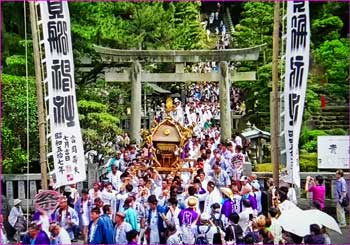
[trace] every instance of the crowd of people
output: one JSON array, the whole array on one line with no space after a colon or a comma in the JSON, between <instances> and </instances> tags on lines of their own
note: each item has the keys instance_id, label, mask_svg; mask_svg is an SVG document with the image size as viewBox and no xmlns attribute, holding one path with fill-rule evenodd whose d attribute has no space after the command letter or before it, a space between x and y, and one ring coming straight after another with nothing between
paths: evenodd
<instances>
[{"instance_id":1,"label":"crowd of people","mask_svg":"<svg viewBox=\"0 0 350 245\"><path fill-rule=\"evenodd\" d=\"M215 110L217 87L213 84L193 85L183 108L179 99L175 100L174 111L170 114L177 122L187 126L193 126L194 134L180 153L184 168L195 168L194 172L173 172L165 174L158 173L152 166L152 147L147 145L141 148L131 143L129 138L126 134L118 138L115 155L105 164L107 174L90 189L84 189L79 193L75 185L65 187L61 189L62 197L56 210L51 213L37 211L33 216L27 232L22 239L22 244L70 244L82 239L85 244L247 244L262 244L298 243L316 243L329 244L330 240L324 227L313 224L310 228L310 235L304 238L284 231L277 221L281 206L286 200L297 205L297 200L294 188L286 182L276 191L271 178L265 182L258 180L256 175L244 176L243 171L246 156L242 152L242 139L239 134L225 142L220 142L220 125L214 123L217 116ZM305 186L305 190L313 193L314 206L322 210L324 206L325 190L322 177L318 176L315 180L309 177ZM21 200L16 199L8 219L14 231L25 225L22 221L23 213L20 207ZM337 174L338 201L341 203L345 197L346 184L341 170ZM338 219L341 226L346 225L345 221L344 206L337 206ZM143 172L138 166L148 170Z\"/></svg>"},{"instance_id":2,"label":"crowd of people","mask_svg":"<svg viewBox=\"0 0 350 245\"><path fill-rule=\"evenodd\" d=\"M206 175L199 163L198 170L187 180L182 178L181 173L163 175L151 168L143 174L132 171L132 167L124 166L125 170L120 169L116 159L112 164L107 180L103 182L96 182L90 190L84 189L79 193L74 185L64 187L58 208L51 214L41 211L35 212L27 231L22 240L22 244L70 244L76 242L78 238L83 240L84 244L294 244L298 243L313 244L332 244L325 228L315 224L310 225L310 235L303 237L284 231L280 225L277 218L281 210L290 208L291 203L297 203L294 189L286 183L281 185L277 193L272 179L268 179L266 183L260 182L254 174L250 176L241 176L238 180L221 170L221 165L214 161L211 174ZM313 201L315 208L324 209L325 191L322 176L317 176L315 181L309 176L305 186L306 190L313 193ZM342 204L346 194L346 185L342 170L336 172L338 197L337 215L341 226L346 225L345 220L344 208ZM21 226L23 218L23 212L21 208L21 200L16 199L9 217L10 224L16 229ZM7 240L1 240L4 245ZM210 161L203 163L210 165Z\"/></svg>"}]
</instances>

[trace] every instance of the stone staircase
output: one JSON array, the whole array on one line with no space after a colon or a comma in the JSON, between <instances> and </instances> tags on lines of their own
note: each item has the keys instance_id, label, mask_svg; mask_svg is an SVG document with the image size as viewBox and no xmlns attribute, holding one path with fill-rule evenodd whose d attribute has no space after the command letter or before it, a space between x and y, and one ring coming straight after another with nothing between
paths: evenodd
<instances>
[{"instance_id":1,"label":"stone staircase","mask_svg":"<svg viewBox=\"0 0 350 245\"><path fill-rule=\"evenodd\" d=\"M226 25L227 29L227 31L230 35L235 31L231 15L230 9L227 7L226 6L224 17L223 17L225 25Z\"/></svg>"},{"instance_id":2,"label":"stone staircase","mask_svg":"<svg viewBox=\"0 0 350 245\"><path fill-rule=\"evenodd\" d=\"M319 113L315 114L313 114L309 120L309 124L312 128L325 130L329 129L340 128L347 130L349 129L349 106L327 106L326 108L322 109Z\"/></svg>"}]
</instances>

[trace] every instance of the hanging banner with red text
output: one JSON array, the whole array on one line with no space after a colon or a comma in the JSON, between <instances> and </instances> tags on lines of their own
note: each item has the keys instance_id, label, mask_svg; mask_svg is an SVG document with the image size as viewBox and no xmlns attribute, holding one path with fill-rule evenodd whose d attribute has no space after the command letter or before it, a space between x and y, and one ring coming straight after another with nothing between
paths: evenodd
<instances>
[{"instance_id":1,"label":"hanging banner with red text","mask_svg":"<svg viewBox=\"0 0 350 245\"><path fill-rule=\"evenodd\" d=\"M288 1L287 6L287 29L285 81L284 90L285 119L284 123L285 133L285 140L287 163L288 180L296 185L300 187L299 149L298 147L304 107L306 89L309 65L310 28L309 7L309 1Z\"/></svg>"},{"instance_id":2,"label":"hanging banner with red text","mask_svg":"<svg viewBox=\"0 0 350 245\"><path fill-rule=\"evenodd\" d=\"M86 180L84 152L76 100L74 74L73 50L71 41L70 20L68 5L68 1L39 1L41 21L43 33L43 40L41 40L45 48L45 58L43 59L46 69L46 78L48 93L48 103L52 149L56 179L56 186L68 185Z\"/></svg>"}]
</instances>

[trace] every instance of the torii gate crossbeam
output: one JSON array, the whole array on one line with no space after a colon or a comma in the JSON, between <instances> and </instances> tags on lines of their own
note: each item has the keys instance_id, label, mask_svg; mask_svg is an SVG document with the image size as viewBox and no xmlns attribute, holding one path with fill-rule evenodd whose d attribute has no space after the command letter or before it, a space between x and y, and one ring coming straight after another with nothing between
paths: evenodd
<instances>
[{"instance_id":1,"label":"torii gate crossbeam","mask_svg":"<svg viewBox=\"0 0 350 245\"><path fill-rule=\"evenodd\" d=\"M121 50L95 46L95 50L100 56L103 63L111 64L120 63L132 63L130 70L125 73L105 72L106 81L115 82L131 81L132 88L131 91L131 139L136 141L137 145L140 143L141 117L141 99L142 89L141 85L142 81L163 82L211 81L219 81L219 89L221 132L221 140L225 141L231 138L232 134L230 108L230 81L245 80L255 80L255 72L239 73L230 74L227 61L255 61L259 58L259 54L266 44L250 48L238 49L212 50L191 50L187 51L169 50ZM219 68L219 72L199 73L184 73L185 63L214 62L220 62ZM142 72L142 68L141 63L176 63L176 73L150 73Z\"/></svg>"}]
</instances>

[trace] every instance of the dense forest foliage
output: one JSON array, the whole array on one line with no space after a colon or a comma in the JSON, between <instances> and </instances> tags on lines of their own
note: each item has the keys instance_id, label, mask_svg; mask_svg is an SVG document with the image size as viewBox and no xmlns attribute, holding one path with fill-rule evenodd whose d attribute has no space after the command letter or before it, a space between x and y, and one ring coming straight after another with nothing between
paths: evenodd
<instances>
[{"instance_id":1,"label":"dense forest foliage","mask_svg":"<svg viewBox=\"0 0 350 245\"><path fill-rule=\"evenodd\" d=\"M81 2L69 3L72 26L72 34L75 63L77 68L82 57L89 56L97 64L89 74L81 73L76 69L76 84L80 119L86 150L92 149L113 139L121 130L119 122L126 117L126 109L129 105L130 87L125 84L108 85L99 74L103 67L99 63L93 49L93 44L121 49L212 49L216 36L208 37L201 24L206 9L211 8L210 3L190 2L164 2L159 1L150 3L110 2L86 3ZM38 139L37 112L30 24L27 16L27 27L28 41L25 43L25 35L23 3L2 3L2 59L3 63L2 80L2 94L3 112L2 127L3 157L3 173L23 173L27 157L27 135L29 134L30 161L38 161ZM336 2L328 3L311 3L311 63L307 93L307 100L304 119L320 110L320 94L324 95L336 104L344 105L348 100L349 35L348 8L347 3ZM232 48L242 48L266 43L267 45L258 62L248 62L240 64L239 70L257 70L258 80L254 82L238 82L233 85L243 89L247 106L249 120L265 129L269 130L269 94L271 90L271 73L273 4L264 2L248 2L244 3L224 3L230 9L235 31L231 33ZM26 44L28 48L29 96L29 128L27 131L27 82L25 78L25 48ZM304 129L301 145L310 152L315 151L315 147L310 147L310 141L315 141L315 135Z\"/></svg>"}]
</instances>

